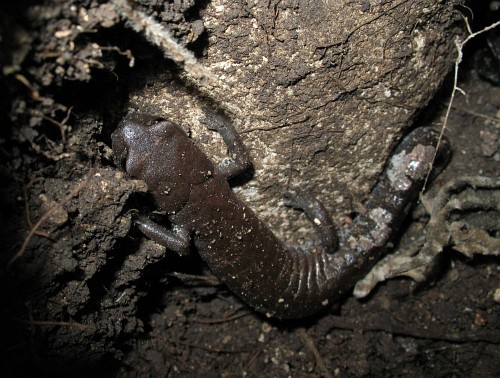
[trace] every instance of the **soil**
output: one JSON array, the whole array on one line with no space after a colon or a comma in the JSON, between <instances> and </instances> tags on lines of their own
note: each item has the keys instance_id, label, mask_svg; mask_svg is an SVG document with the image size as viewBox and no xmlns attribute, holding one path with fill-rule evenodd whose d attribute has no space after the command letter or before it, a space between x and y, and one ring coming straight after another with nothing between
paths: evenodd
<instances>
[{"instance_id":1,"label":"soil","mask_svg":"<svg viewBox=\"0 0 500 378\"><path fill-rule=\"evenodd\" d=\"M184 377L188 376L309 377L354 376L497 376L500 372L500 270L496 256L476 256L471 260L449 247L440 255L432 276L419 286L407 278L396 278L379 285L370 296L360 301L350 295L321 314L302 320L278 321L254 312L214 278L193 249L189 257L179 257L144 237L132 226L131 213L155 208L143 182L130 180L113 165L110 133L129 110L159 111L179 119L211 156L220 157L223 147L199 124L200 102L215 102L186 78L182 70L136 32L125 26L110 3L89 0L40 2L23 0L0 8L1 107L0 150L0 243L0 374L5 377L22 376ZM452 18L426 16L425 21L436 29L432 58L436 65L426 71L435 76L430 83L415 73L405 75L412 60L387 68L379 77L373 71L365 81L356 67L370 65L371 55L359 61L355 53L364 40L351 35L339 47L321 22L316 25L300 13L296 2L273 2L274 16L257 12L260 8L236 2L223 16L217 16L217 2L188 0L167 2L138 1L133 5L155 18L219 76L225 72L220 62L233 61L238 54L249 54L249 61L263 61L258 49L276 49L277 57L287 56L286 48L269 41L294 40L289 49L300 49L300 37L278 17L280 9L293 22L311 31L306 40L322 34L323 53L334 71L342 55L346 76L329 77L329 70L308 72L307 53L283 62L263 86L266 69L254 64L255 71L227 68L228 81L239 93L217 93L222 105L231 101L242 109L236 122L254 159L255 172L234 183L236 192L289 244L304 244L302 218L279 207L279 190L292 181L309 182L337 219L348 219L370 189L400 135L412 124L441 126L452 87L453 35L465 32ZM446 131L454 152L453 160L428 190L431 196L450 179L465 175L499 175L500 86L484 79L486 39L481 36L465 52L459 84L465 95L457 94ZM328 2L353 8L374 23L399 10L386 1L360 1ZM419 237L428 219L420 204L401 233L408 230L401 242ZM385 102L378 99L378 84L395 76L406 94ZM476 5L473 31L500 19L499 12ZM260 21L250 49L237 26L252 25L252 19ZM318 105L330 93L318 84L322 77L340 91ZM420 9L421 2L414 0L405 10L406 23L412 21L412 5ZM343 126L321 129L312 119ZM337 170L338 181L322 172L328 168ZM399 51L395 39L384 59ZM364 126L372 111L375 127L369 130ZM224 39L220 25L226 25L232 38ZM274 96L289 105L277 107ZM291 215L298 227L282 219ZM434 3L451 12L445 1ZM270 39L257 39L263 29ZM314 6L306 5L314 18Z\"/></svg>"}]
</instances>

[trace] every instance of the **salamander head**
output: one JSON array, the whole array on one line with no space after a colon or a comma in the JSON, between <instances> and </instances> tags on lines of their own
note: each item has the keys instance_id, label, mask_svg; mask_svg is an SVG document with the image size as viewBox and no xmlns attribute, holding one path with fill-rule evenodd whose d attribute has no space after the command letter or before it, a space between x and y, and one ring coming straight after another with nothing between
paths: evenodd
<instances>
[{"instance_id":1,"label":"salamander head","mask_svg":"<svg viewBox=\"0 0 500 378\"><path fill-rule=\"evenodd\" d=\"M146 114L131 114L121 121L117 128L112 134L112 146L115 164L125 170L131 177L138 178L148 155L152 152L155 146L176 135L183 132L176 124L168 121L162 117Z\"/></svg>"}]
</instances>

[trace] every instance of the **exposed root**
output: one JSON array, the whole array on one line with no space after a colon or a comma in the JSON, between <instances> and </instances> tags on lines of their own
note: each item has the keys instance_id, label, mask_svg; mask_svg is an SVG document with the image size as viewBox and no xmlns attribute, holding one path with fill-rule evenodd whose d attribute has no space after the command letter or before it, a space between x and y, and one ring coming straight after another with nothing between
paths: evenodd
<instances>
[{"instance_id":1,"label":"exposed root","mask_svg":"<svg viewBox=\"0 0 500 378\"><path fill-rule=\"evenodd\" d=\"M155 20L142 12L133 9L126 0L111 0L120 16L127 20L127 25L137 32L142 33L149 42L161 49L166 57L172 60L184 70L186 77L191 83L197 87L200 92L217 103L223 109L231 113L239 119L243 119L243 114L240 108L228 102L221 102L218 94L230 89L223 82L206 67L200 64L192 52L177 42L170 32Z\"/></svg>"},{"instance_id":2,"label":"exposed root","mask_svg":"<svg viewBox=\"0 0 500 378\"><path fill-rule=\"evenodd\" d=\"M471 259L475 254L490 255L500 255L500 240L497 236L500 232L500 178L494 177L472 176L474 177L462 177L451 181L440 190L429 209L430 215L425 242L417 254L418 248L402 252L396 256L392 255L388 256L379 262L365 278L357 283L354 293L357 298L366 296L377 283L396 276L405 275L419 282L426 280L429 268L446 246L450 246Z\"/></svg>"},{"instance_id":3,"label":"exposed root","mask_svg":"<svg viewBox=\"0 0 500 378\"><path fill-rule=\"evenodd\" d=\"M17 252L9 261L6 266L6 270L8 270L16 260L23 256L29 243L32 238L37 232L40 227L47 221L52 214L54 212L67 202L78 194L87 184L93 174L93 170L91 170L80 183L70 190L70 192L60 201L55 204L45 212L45 213L31 228L23 243Z\"/></svg>"},{"instance_id":4,"label":"exposed root","mask_svg":"<svg viewBox=\"0 0 500 378\"><path fill-rule=\"evenodd\" d=\"M458 85L459 66L462 61L463 57L463 50L465 46L469 41L473 39L479 35L495 28L500 25L500 21L494 23L476 32L472 32L469 24L466 18L463 19L466 25L469 35L464 41L460 41L458 35L455 39L455 44L457 51L457 57L455 61L454 70L454 74L453 87L449 102L447 108L440 134L438 145L441 141L444 135L444 133L447 127L449 118L453 104L456 92L458 91L464 94L464 92ZM425 190L431 174L432 169L429 170L426 180L422 189L422 194ZM438 155L434 155L434 159L435 161ZM436 154L437 154L438 149L436 149Z\"/></svg>"}]
</instances>

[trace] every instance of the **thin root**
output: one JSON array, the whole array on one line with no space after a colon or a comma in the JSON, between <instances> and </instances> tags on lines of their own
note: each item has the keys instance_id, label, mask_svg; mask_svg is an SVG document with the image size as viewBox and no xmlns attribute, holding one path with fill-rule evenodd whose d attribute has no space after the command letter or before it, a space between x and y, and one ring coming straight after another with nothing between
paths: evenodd
<instances>
[{"instance_id":1,"label":"thin root","mask_svg":"<svg viewBox=\"0 0 500 378\"><path fill-rule=\"evenodd\" d=\"M80 183L73 188L63 199L53 206L47 210L45 214L38 220L30 230L23 243L17 252L9 261L6 266L6 271L11 267L13 263L23 256L30 241L33 236L37 234L38 230L41 226L51 215L56 209L63 205L78 194L87 184L93 174L93 170L91 170Z\"/></svg>"}]
</instances>

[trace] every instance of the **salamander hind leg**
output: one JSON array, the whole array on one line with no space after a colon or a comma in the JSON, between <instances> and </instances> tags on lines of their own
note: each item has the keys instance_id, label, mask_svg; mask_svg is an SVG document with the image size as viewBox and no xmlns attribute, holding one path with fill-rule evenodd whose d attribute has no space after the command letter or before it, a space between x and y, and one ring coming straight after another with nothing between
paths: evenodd
<instances>
[{"instance_id":1,"label":"salamander hind leg","mask_svg":"<svg viewBox=\"0 0 500 378\"><path fill-rule=\"evenodd\" d=\"M337 249L338 241L334 224L328 212L323 204L312 195L302 191L298 192L290 191L284 193L285 205L303 211L312 223L321 240L324 248L327 253L333 253Z\"/></svg>"}]
</instances>

